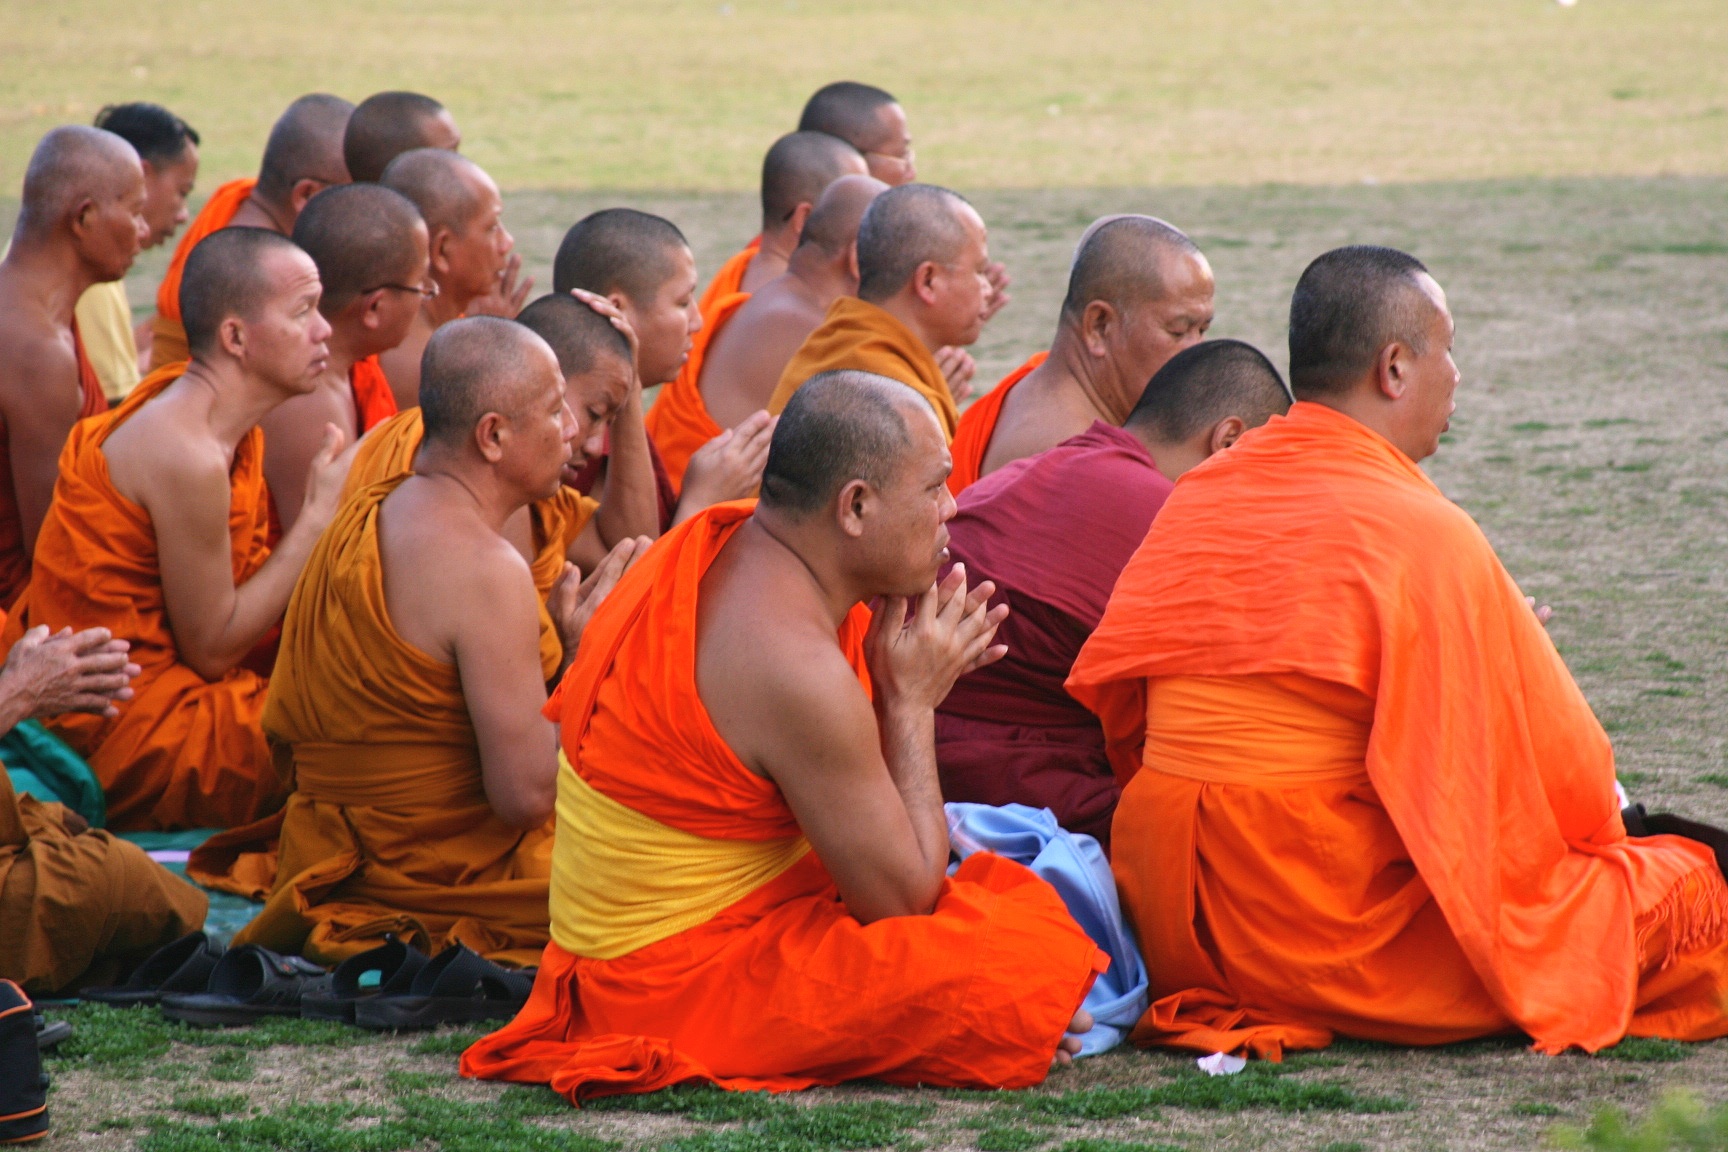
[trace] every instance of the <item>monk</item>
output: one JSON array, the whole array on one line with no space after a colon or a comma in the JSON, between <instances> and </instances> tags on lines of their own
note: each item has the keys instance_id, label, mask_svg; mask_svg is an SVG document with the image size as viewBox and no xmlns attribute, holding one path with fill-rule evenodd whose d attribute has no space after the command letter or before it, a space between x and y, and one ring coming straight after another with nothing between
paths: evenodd
<instances>
[{"instance_id":1,"label":"monk","mask_svg":"<svg viewBox=\"0 0 1728 1152\"><path fill-rule=\"evenodd\" d=\"M1453 323L1443 291L1419 261L1393 249L1352 246L1321 255L1301 276L1290 309L1292 409L1183 478L1124 572L1067 685L1102 721L1113 766L1125 784L1114 824L1114 871L1152 978L1153 1004L1132 1035L1138 1043L1262 1054L1324 1045L1336 1034L1402 1044L1432 1044L1523 1031L1541 1052L1596 1051L1629 1035L1698 1040L1728 1035L1728 889L1710 848L1675 836L1628 837L1619 808L1611 744L1540 623L1478 527L1417 466L1436 451L1454 405Z\"/></svg>"},{"instance_id":2,"label":"monk","mask_svg":"<svg viewBox=\"0 0 1728 1152\"><path fill-rule=\"evenodd\" d=\"M1050 809L1064 828L1096 837L1108 853L1111 821L1119 792L1098 720L1062 687L1083 644L1103 615L1113 587L1180 476L1290 406L1286 387L1269 360L1248 344L1227 340L1197 345L1173 357L1152 379L1122 427L1099 419L1089 429L1038 455L1010 464L958 495L958 512L950 525L949 555L975 579L989 580L1012 611L997 634L1008 650L1002 661L962 677L936 712L936 749L944 799L995 805L1015 803Z\"/></svg>"},{"instance_id":3,"label":"monk","mask_svg":"<svg viewBox=\"0 0 1728 1152\"><path fill-rule=\"evenodd\" d=\"M82 348L74 309L90 286L123 278L146 236L144 175L136 153L122 138L99 129L73 126L53 129L37 145L25 174L20 211L9 251L0 263L0 448L0 609L10 608L29 579L32 553L54 489L57 460L76 421L108 409L99 379Z\"/></svg>"},{"instance_id":4,"label":"monk","mask_svg":"<svg viewBox=\"0 0 1728 1152\"><path fill-rule=\"evenodd\" d=\"M723 431L704 406L701 382L707 349L750 294L784 273L816 203L830 184L845 175L864 176L865 160L845 142L823 133L795 132L780 138L765 156L761 180L762 228L752 256L731 292L715 292L721 281L718 276L698 303L702 321L684 365L655 402L647 423L674 486L679 485L691 454ZM765 406L759 402L723 426L728 427Z\"/></svg>"},{"instance_id":5,"label":"monk","mask_svg":"<svg viewBox=\"0 0 1728 1152\"><path fill-rule=\"evenodd\" d=\"M264 909L235 939L332 965L395 934L428 952L459 942L499 962L531 966L546 943L556 769L555 733L540 713L554 667L543 664L533 576L502 530L507 519L555 493L579 425L566 402L564 379L552 350L527 327L497 318L470 318L446 324L427 342L419 412L425 433L412 473L369 485L347 502L315 551L290 607L264 723L294 785L282 818L274 889ZM627 540L581 585L569 565L553 599L553 618L566 652L574 652L593 609L648 540Z\"/></svg>"},{"instance_id":6,"label":"monk","mask_svg":"<svg viewBox=\"0 0 1728 1152\"><path fill-rule=\"evenodd\" d=\"M352 179L357 182L380 182L389 164L399 155L420 148L436 148L455 152L460 150L462 135L451 113L436 99L411 91L384 91L370 96L357 105L345 128L342 144L344 161Z\"/></svg>"},{"instance_id":7,"label":"monk","mask_svg":"<svg viewBox=\"0 0 1728 1152\"><path fill-rule=\"evenodd\" d=\"M697 274L694 257L681 231L666 219L624 207L594 212L568 229L554 260L554 292L562 295L578 290L610 301L627 321L637 340L637 374L644 389L671 383L690 360L695 337L702 331L702 319L695 301ZM692 451L677 482L653 441L662 530L714 503L744 497L755 491L766 458L772 422L766 413L756 413ZM610 464L603 455L571 480L575 487L604 501Z\"/></svg>"},{"instance_id":8,"label":"monk","mask_svg":"<svg viewBox=\"0 0 1728 1152\"><path fill-rule=\"evenodd\" d=\"M138 152L144 174L146 192L144 214L149 233L142 246L148 250L166 242L190 218L186 202L196 182L200 162L198 133L179 117L160 105L139 102L105 106L95 118L95 127L120 135ZM151 329L148 319L135 326L123 279L94 285L79 299L77 312L81 341L111 403L123 399L140 380L142 363L147 363Z\"/></svg>"},{"instance_id":9,"label":"monk","mask_svg":"<svg viewBox=\"0 0 1728 1152\"><path fill-rule=\"evenodd\" d=\"M971 358L962 374L939 362L936 353L945 346L961 349L977 340L989 315L994 290L984 269L989 265L986 226L969 203L954 192L931 185L909 184L883 192L871 202L860 223L857 240L858 293L835 300L824 319L786 366L770 400L769 412L779 413L803 382L822 372L851 369L880 374L907 384L926 398L950 441L959 424L958 404L970 393Z\"/></svg>"},{"instance_id":10,"label":"monk","mask_svg":"<svg viewBox=\"0 0 1728 1152\"><path fill-rule=\"evenodd\" d=\"M547 1084L573 1101L700 1080L735 1090L786 1090L867 1077L903 1084L1015 1087L1038 1083L1092 1022L1078 1007L1104 961L1051 888L1004 858L979 852L947 876L950 851L931 734L934 708L961 673L1001 657L993 637L1006 609L988 609L989 583L969 589L959 567L937 583L953 501L943 486L948 463L942 428L914 391L879 376L841 371L810 382L777 425L759 504L716 505L665 536L593 616L576 663L546 709L560 727L550 935L530 1002L510 1025L467 1050L464 1075Z\"/></svg>"},{"instance_id":11,"label":"monk","mask_svg":"<svg viewBox=\"0 0 1728 1152\"><path fill-rule=\"evenodd\" d=\"M314 462L300 513L273 552L264 544L267 522L259 420L283 400L312 391L326 368L329 325L318 311L319 283L314 263L286 237L266 229L233 227L202 240L185 265L179 301L193 359L150 374L119 409L77 425L62 456L54 502L43 524L31 577L0 639L8 647L32 627L105 627L128 638L139 673L117 717L70 715L46 725L89 762L106 793L109 827L126 830L225 827L252 821L281 802L260 723L266 682L237 665L280 618L312 546L333 515L351 452L339 454L345 436L334 426Z\"/></svg>"},{"instance_id":12,"label":"monk","mask_svg":"<svg viewBox=\"0 0 1728 1152\"><path fill-rule=\"evenodd\" d=\"M507 276L511 281L509 303L504 310L510 317L519 312L533 284L532 278L515 285L514 239L502 222L503 203L497 185L479 166L452 151L429 146L404 153L390 163L381 183L415 203L428 228L431 276L436 292L424 299L405 339L379 358L400 410L417 406L420 358L433 331L443 324L466 314L478 299L502 291Z\"/></svg>"},{"instance_id":13,"label":"monk","mask_svg":"<svg viewBox=\"0 0 1728 1152\"><path fill-rule=\"evenodd\" d=\"M1144 386L1173 355L1203 339L1213 319L1214 280L1206 259L1186 235L1152 216L1109 217L1089 229L1078 247L1051 349L1035 355L970 407L961 419L953 447L955 466L949 485L956 494L1009 462L1035 454L1083 432L1099 421L1120 427L1137 402Z\"/></svg>"},{"instance_id":14,"label":"monk","mask_svg":"<svg viewBox=\"0 0 1728 1152\"><path fill-rule=\"evenodd\" d=\"M0 767L0 978L15 981L36 997L73 992L86 985L115 982L156 949L202 926L208 905L206 896L150 859L143 850L104 831L90 829L82 817L62 805L15 793L9 775ZM20 637L0 671L0 735L11 730L20 720L76 710L106 715L131 694L127 684L137 667L128 663L128 645L101 628L50 635L40 626Z\"/></svg>"},{"instance_id":15,"label":"monk","mask_svg":"<svg viewBox=\"0 0 1728 1152\"><path fill-rule=\"evenodd\" d=\"M397 413L396 401L377 358L403 341L425 295L435 292L428 275L428 231L413 203L396 192L375 184L352 184L327 190L311 200L297 219L292 240L313 259L322 288L318 308L330 326L327 364L315 390L287 399L259 420L265 441L264 472L270 498L272 547L293 524L303 505L312 463L322 446L327 426L339 427L353 441Z\"/></svg>"},{"instance_id":16,"label":"monk","mask_svg":"<svg viewBox=\"0 0 1728 1152\"><path fill-rule=\"evenodd\" d=\"M271 128L257 177L232 180L216 188L180 242L157 293L157 312L151 323L150 364L153 370L188 359L189 351L179 309L178 296L185 262L195 246L213 232L231 226L258 227L288 236L302 207L323 188L350 182L342 153L343 135L354 105L331 94L311 94L295 100Z\"/></svg>"}]
</instances>

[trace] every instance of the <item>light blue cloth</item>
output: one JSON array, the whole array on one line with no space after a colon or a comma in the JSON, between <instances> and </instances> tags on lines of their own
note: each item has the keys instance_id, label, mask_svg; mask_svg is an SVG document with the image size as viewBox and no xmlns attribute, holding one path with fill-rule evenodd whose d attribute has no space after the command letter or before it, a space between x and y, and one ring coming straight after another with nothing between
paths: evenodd
<instances>
[{"instance_id":1,"label":"light blue cloth","mask_svg":"<svg viewBox=\"0 0 1728 1152\"><path fill-rule=\"evenodd\" d=\"M962 860L976 852L989 851L1026 866L1056 889L1078 924L1111 959L1110 970L1097 978L1083 1005L1096 1021L1092 1030L1081 1036L1082 1056L1096 1055L1117 1046L1149 1006L1149 981L1140 951L1123 919L1111 867L1097 841L1089 835L1070 833L1059 826L1051 810L1015 804L996 806L968 803L950 803L945 805L952 849Z\"/></svg>"}]
</instances>

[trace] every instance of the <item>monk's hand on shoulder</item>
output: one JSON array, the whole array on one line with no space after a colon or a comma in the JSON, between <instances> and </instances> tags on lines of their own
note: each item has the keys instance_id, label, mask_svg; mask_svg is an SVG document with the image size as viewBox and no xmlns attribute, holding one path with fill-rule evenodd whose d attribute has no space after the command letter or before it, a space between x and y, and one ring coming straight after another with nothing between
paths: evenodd
<instances>
[{"instance_id":1,"label":"monk's hand on shoulder","mask_svg":"<svg viewBox=\"0 0 1728 1152\"><path fill-rule=\"evenodd\" d=\"M968 590L963 564L955 564L946 577L913 601L900 597L885 598L873 616L865 647L874 686L883 705L935 710L960 676L1001 658L1007 646L992 644L997 628L1008 613L1008 606L988 607L995 586L988 581Z\"/></svg>"},{"instance_id":2,"label":"monk's hand on shoulder","mask_svg":"<svg viewBox=\"0 0 1728 1152\"><path fill-rule=\"evenodd\" d=\"M529 277L518 282L523 261L518 253L512 252L491 292L471 300L464 314L471 316L485 315L514 319L521 311L534 284L533 278Z\"/></svg>"},{"instance_id":3,"label":"monk's hand on shoulder","mask_svg":"<svg viewBox=\"0 0 1728 1152\"><path fill-rule=\"evenodd\" d=\"M1535 598L1527 596L1525 599L1527 604L1533 611L1538 621L1545 628L1553 616L1553 609L1547 605L1538 606Z\"/></svg>"},{"instance_id":4,"label":"monk's hand on shoulder","mask_svg":"<svg viewBox=\"0 0 1728 1152\"><path fill-rule=\"evenodd\" d=\"M687 466L679 507L680 519L719 502L747 498L755 492L760 483L777 418L759 410L709 441L693 453Z\"/></svg>"},{"instance_id":5,"label":"monk's hand on shoulder","mask_svg":"<svg viewBox=\"0 0 1728 1152\"><path fill-rule=\"evenodd\" d=\"M111 717L119 715L114 704L132 699L131 680L141 669L130 661L128 641L114 639L106 629L96 628L74 633L68 627L51 636L46 626L38 626L27 631L13 647L0 674L0 695L27 706L20 709L23 716L48 717L68 712L87 712Z\"/></svg>"},{"instance_id":6,"label":"monk's hand on shoulder","mask_svg":"<svg viewBox=\"0 0 1728 1152\"><path fill-rule=\"evenodd\" d=\"M619 580L652 546L653 541L646 537L635 537L618 543L585 579L575 565L567 563L547 599L548 611L557 627L565 652L566 665L573 659L588 623L599 606L614 588Z\"/></svg>"},{"instance_id":7,"label":"monk's hand on shoulder","mask_svg":"<svg viewBox=\"0 0 1728 1152\"><path fill-rule=\"evenodd\" d=\"M360 443L359 438L349 444L347 435L334 424L326 424L323 442L311 465L307 487L300 516L310 521L318 533L331 522L339 504L341 493Z\"/></svg>"},{"instance_id":8,"label":"monk's hand on shoulder","mask_svg":"<svg viewBox=\"0 0 1728 1152\"><path fill-rule=\"evenodd\" d=\"M986 264L983 274L991 286L991 298L984 311L984 320L987 322L1011 301L1011 297L1007 291L1013 280L1001 261L992 261Z\"/></svg>"},{"instance_id":9,"label":"monk's hand on shoulder","mask_svg":"<svg viewBox=\"0 0 1728 1152\"><path fill-rule=\"evenodd\" d=\"M614 328L625 337L630 351L632 364L636 362L639 351L639 340L631 323L618 306L606 296L573 287L571 295L586 304L592 309L609 320Z\"/></svg>"},{"instance_id":10,"label":"monk's hand on shoulder","mask_svg":"<svg viewBox=\"0 0 1728 1152\"><path fill-rule=\"evenodd\" d=\"M976 369L975 361L965 349L945 345L935 353L936 362L942 371L951 395L957 404L966 400L972 393L972 384Z\"/></svg>"}]
</instances>

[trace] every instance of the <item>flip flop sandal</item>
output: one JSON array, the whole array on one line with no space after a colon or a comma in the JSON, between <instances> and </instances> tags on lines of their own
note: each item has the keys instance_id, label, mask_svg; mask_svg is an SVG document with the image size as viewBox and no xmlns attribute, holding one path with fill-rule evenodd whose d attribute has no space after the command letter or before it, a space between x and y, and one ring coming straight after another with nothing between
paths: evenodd
<instances>
[{"instance_id":1,"label":"flip flop sandal","mask_svg":"<svg viewBox=\"0 0 1728 1152\"><path fill-rule=\"evenodd\" d=\"M424 953L390 933L384 944L343 961L334 971L328 990L310 991L302 998L301 1013L304 1018L354 1022L357 1002L381 995L402 995L410 992L414 978L430 961Z\"/></svg>"},{"instance_id":2,"label":"flip flop sandal","mask_svg":"<svg viewBox=\"0 0 1728 1152\"><path fill-rule=\"evenodd\" d=\"M62 1020L49 1021L38 1012L35 1016L36 1039L38 1051L46 1051L56 1046L61 1042L71 1036L73 1029L69 1022Z\"/></svg>"},{"instance_id":3,"label":"flip flop sandal","mask_svg":"<svg viewBox=\"0 0 1728 1152\"><path fill-rule=\"evenodd\" d=\"M162 1012L169 1018L204 1027L244 1026L269 1016L299 1016L304 995L328 990L332 977L321 967L299 956L284 957L259 946L249 945L227 951L211 972L205 993L167 993L161 997Z\"/></svg>"},{"instance_id":4,"label":"flip flop sandal","mask_svg":"<svg viewBox=\"0 0 1728 1152\"><path fill-rule=\"evenodd\" d=\"M410 1030L431 1028L446 1023L467 1023L512 1019L526 1002L534 984L535 969L507 970L487 960L462 945L451 945L419 970L406 994L379 995L355 1002L355 1024L371 1030Z\"/></svg>"},{"instance_id":5,"label":"flip flop sandal","mask_svg":"<svg viewBox=\"0 0 1728 1152\"><path fill-rule=\"evenodd\" d=\"M205 990L211 973L224 952L224 946L200 930L182 937L156 951L137 968L123 985L88 988L80 993L82 999L117 1006L158 1003L163 993L196 993Z\"/></svg>"}]
</instances>

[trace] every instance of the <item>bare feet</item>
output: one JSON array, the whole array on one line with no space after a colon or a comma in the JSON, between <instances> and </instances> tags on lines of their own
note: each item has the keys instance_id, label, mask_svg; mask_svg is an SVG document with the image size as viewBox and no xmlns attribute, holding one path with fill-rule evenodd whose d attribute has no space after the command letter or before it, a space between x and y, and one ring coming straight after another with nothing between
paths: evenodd
<instances>
[{"instance_id":1,"label":"bare feet","mask_svg":"<svg viewBox=\"0 0 1728 1152\"><path fill-rule=\"evenodd\" d=\"M1052 1068L1070 1065L1081 1050L1080 1034L1090 1031L1094 1025L1094 1020L1090 1013L1083 1009L1078 1010L1072 1019L1066 1033L1059 1043L1052 1062Z\"/></svg>"}]
</instances>

